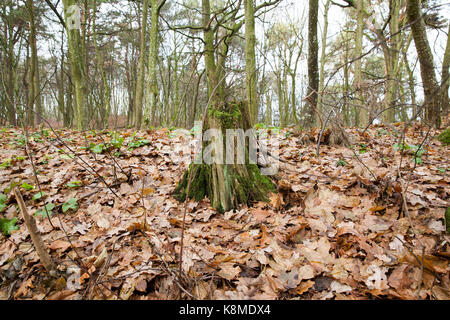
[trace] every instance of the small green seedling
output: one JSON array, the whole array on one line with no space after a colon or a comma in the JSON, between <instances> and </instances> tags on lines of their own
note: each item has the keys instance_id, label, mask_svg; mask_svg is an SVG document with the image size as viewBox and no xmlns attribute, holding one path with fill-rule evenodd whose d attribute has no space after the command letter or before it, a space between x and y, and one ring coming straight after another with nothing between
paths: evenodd
<instances>
[{"instance_id":1,"label":"small green seedling","mask_svg":"<svg viewBox=\"0 0 450 320\"><path fill-rule=\"evenodd\" d=\"M78 208L78 203L76 198L71 198L66 202L64 203L62 207L62 211L65 213L67 211L72 209L72 210L76 211Z\"/></svg>"},{"instance_id":2,"label":"small green seedling","mask_svg":"<svg viewBox=\"0 0 450 320\"><path fill-rule=\"evenodd\" d=\"M19 229L16 223L18 219L15 217L11 219L4 218L0 219L0 229L2 233L6 236L11 234L12 231L17 230Z\"/></svg>"}]
</instances>

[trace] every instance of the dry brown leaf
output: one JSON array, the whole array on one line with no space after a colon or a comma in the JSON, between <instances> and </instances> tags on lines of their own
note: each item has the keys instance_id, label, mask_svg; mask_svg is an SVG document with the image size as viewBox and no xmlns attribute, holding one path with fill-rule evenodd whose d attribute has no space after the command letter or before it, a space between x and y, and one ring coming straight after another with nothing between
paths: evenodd
<instances>
[{"instance_id":1,"label":"dry brown leaf","mask_svg":"<svg viewBox=\"0 0 450 320\"><path fill-rule=\"evenodd\" d=\"M235 263L224 263L220 265L220 271L216 274L219 276L224 278L228 280L232 280L238 276L241 271L241 269L239 266L235 266Z\"/></svg>"},{"instance_id":2,"label":"dry brown leaf","mask_svg":"<svg viewBox=\"0 0 450 320\"><path fill-rule=\"evenodd\" d=\"M61 252L63 252L67 250L67 249L71 247L71 244L67 241L61 240L57 240L53 242L52 243L49 247L50 249L55 250L61 249Z\"/></svg>"}]
</instances>

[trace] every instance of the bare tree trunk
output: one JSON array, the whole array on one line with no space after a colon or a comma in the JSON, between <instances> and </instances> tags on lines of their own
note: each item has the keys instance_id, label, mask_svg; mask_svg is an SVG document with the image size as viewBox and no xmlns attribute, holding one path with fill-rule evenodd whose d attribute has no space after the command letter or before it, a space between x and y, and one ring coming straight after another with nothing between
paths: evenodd
<instances>
[{"instance_id":1,"label":"bare tree trunk","mask_svg":"<svg viewBox=\"0 0 450 320\"><path fill-rule=\"evenodd\" d=\"M365 125L366 120L365 111L362 107L365 105L364 101L364 97L361 90L362 76L362 63L361 59L362 51L363 29L364 25L364 0L360 0L356 2L357 16L357 24L356 29L355 42L354 59L358 59L355 61L354 82L354 89L356 93L357 101L354 112L355 118L355 126Z\"/></svg>"},{"instance_id":2,"label":"bare tree trunk","mask_svg":"<svg viewBox=\"0 0 450 320\"><path fill-rule=\"evenodd\" d=\"M406 12L410 23L414 41L418 55L420 66L424 92L426 102L425 111L425 120L435 127L439 127L441 122L440 115L440 108L439 89L436 78L433 57L426 34L426 28L420 6L420 0L407 0Z\"/></svg>"},{"instance_id":3,"label":"bare tree trunk","mask_svg":"<svg viewBox=\"0 0 450 320\"><path fill-rule=\"evenodd\" d=\"M318 39L317 34L318 16L319 0L309 0L309 8L308 31L308 83L307 100L305 116L305 127L313 127L315 124L315 118L314 114L317 107L317 99L319 87L318 55Z\"/></svg>"},{"instance_id":4,"label":"bare tree trunk","mask_svg":"<svg viewBox=\"0 0 450 320\"><path fill-rule=\"evenodd\" d=\"M42 116L42 107L40 90L39 83L40 83L39 76L39 72L38 57L36 39L36 30L34 9L33 0L27 0L27 6L30 16L30 35L31 57L31 77L32 81L31 92L32 92L31 97L32 98L31 103L34 103L36 113ZM34 127L34 115L31 111L29 120L29 124ZM38 116L37 121L38 125L41 121L41 118Z\"/></svg>"},{"instance_id":5,"label":"bare tree trunk","mask_svg":"<svg viewBox=\"0 0 450 320\"><path fill-rule=\"evenodd\" d=\"M79 25L80 23L79 8L76 0L63 0L66 24L68 39L69 55L71 62L72 79L74 83L75 88L76 118L78 130L83 130L88 127L87 118L87 85L85 75L85 61Z\"/></svg>"},{"instance_id":6,"label":"bare tree trunk","mask_svg":"<svg viewBox=\"0 0 450 320\"><path fill-rule=\"evenodd\" d=\"M442 89L441 99L442 115L447 116L450 110L448 109L450 108L449 103L450 103L449 98L449 92L448 94L450 83L450 76L449 72L450 64L450 22L449 25L449 29L447 35L447 41L442 68L442 79L441 83Z\"/></svg>"},{"instance_id":7,"label":"bare tree trunk","mask_svg":"<svg viewBox=\"0 0 450 320\"><path fill-rule=\"evenodd\" d=\"M255 27L254 4L254 0L244 0L245 12L245 35L246 43L245 47L246 59L246 84L247 98L249 106L250 114L250 120L253 125L257 123L258 119L257 92L256 87L257 83L256 62L255 48L256 42Z\"/></svg>"},{"instance_id":8,"label":"bare tree trunk","mask_svg":"<svg viewBox=\"0 0 450 320\"><path fill-rule=\"evenodd\" d=\"M323 110L323 98L324 94L323 92L324 88L325 72L324 72L326 60L326 47L327 43L328 25L328 15L329 9L331 5L331 0L327 0L324 10L324 25L322 33L321 48L320 66L319 75L319 93L317 103L317 108L316 123L319 123L320 114Z\"/></svg>"},{"instance_id":9,"label":"bare tree trunk","mask_svg":"<svg viewBox=\"0 0 450 320\"><path fill-rule=\"evenodd\" d=\"M144 0L143 3L142 17L142 21L140 37L140 49L137 76L136 88L135 101L134 105L135 111L134 115L135 117L134 125L139 129L142 123L143 107L144 86L145 72L145 47L147 31L147 20L148 14L149 0Z\"/></svg>"}]
</instances>

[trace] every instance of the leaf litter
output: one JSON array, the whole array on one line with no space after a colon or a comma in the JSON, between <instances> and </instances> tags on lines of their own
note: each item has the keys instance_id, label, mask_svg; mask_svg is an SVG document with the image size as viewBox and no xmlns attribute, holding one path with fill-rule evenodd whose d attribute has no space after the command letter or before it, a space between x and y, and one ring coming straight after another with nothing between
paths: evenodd
<instances>
[{"instance_id":1,"label":"leaf litter","mask_svg":"<svg viewBox=\"0 0 450 320\"><path fill-rule=\"evenodd\" d=\"M363 135L355 129L346 129L356 142L353 148L322 145L319 158L315 155L316 145L303 143L318 136L318 130L285 133L291 129L284 129L270 137L280 143L280 157L284 165L280 168L277 193L271 194L269 203L261 202L220 214L211 208L208 200L188 201L184 240L183 277L177 273L179 257L184 206L171 196L192 155L187 151L192 143L191 135L177 131L169 136L167 129L138 132L137 139L131 129L116 132L134 145L115 150L107 144L110 138L105 132L86 134L69 130L51 131L44 141L28 141L37 170L38 182L24 148L12 143L20 130L8 128L3 131L0 159L0 190L3 195L1 217L7 231L0 239L0 299L297 299L450 299L448 258L450 254L449 236L446 232L445 212L449 205L449 149L430 137L423 145L420 164L414 163L411 155L403 154L395 146L398 139L395 130L379 125L366 130ZM6 192L12 181L34 187L22 190L28 211L36 215L39 231L60 271L67 275L63 280L49 281L33 247L13 196ZM419 130L407 129L405 143L420 145L426 128ZM397 177L408 180L407 191ZM358 153L359 143L364 143L364 152ZM88 148L102 143L101 149ZM44 208L51 209L48 217Z\"/></svg>"}]
</instances>

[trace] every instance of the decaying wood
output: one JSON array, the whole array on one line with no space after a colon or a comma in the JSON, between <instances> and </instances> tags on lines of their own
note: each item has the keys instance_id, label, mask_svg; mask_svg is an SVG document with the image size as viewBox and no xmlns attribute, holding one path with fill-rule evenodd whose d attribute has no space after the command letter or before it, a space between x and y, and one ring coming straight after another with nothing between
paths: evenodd
<instances>
[{"instance_id":1,"label":"decaying wood","mask_svg":"<svg viewBox=\"0 0 450 320\"><path fill-rule=\"evenodd\" d=\"M44 266L47 271L51 276L56 271L56 267L50 255L47 250L43 241L37 228L36 222L34 218L28 214L25 204L19 189L16 186L13 191L17 200L20 210L24 218L25 224L29 232L34 246L37 252L41 262Z\"/></svg>"}]
</instances>

